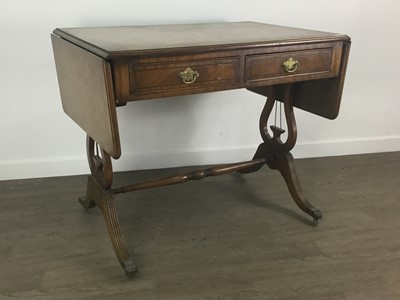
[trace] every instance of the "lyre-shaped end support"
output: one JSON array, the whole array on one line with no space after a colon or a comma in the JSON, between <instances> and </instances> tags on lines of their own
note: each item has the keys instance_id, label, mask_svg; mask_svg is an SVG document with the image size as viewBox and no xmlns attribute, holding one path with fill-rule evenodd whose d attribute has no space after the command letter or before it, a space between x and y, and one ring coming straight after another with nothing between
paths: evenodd
<instances>
[{"instance_id":1,"label":"lyre-shaped end support","mask_svg":"<svg viewBox=\"0 0 400 300\"><path fill-rule=\"evenodd\" d=\"M87 157L92 176L95 178L98 183L106 189L110 188L112 184L113 180L113 172L111 159L110 155L106 152L100 147L98 145L89 135L87 135L86 146L87 153Z\"/></svg>"},{"instance_id":2,"label":"lyre-shaped end support","mask_svg":"<svg viewBox=\"0 0 400 300\"><path fill-rule=\"evenodd\" d=\"M260 133L265 143L269 144L281 150L287 152L291 150L294 146L296 142L297 136L297 128L293 108L293 93L294 88L292 84L290 85L286 85L282 88L271 87L266 91L267 100L261 115L259 125L260 129ZM281 139L281 135L286 131L283 129L275 125L270 126L273 136L270 135L267 129L267 125L272 111L275 104L278 100L278 99L284 103L284 112L287 125L288 133L287 139L284 143Z\"/></svg>"},{"instance_id":3,"label":"lyre-shaped end support","mask_svg":"<svg viewBox=\"0 0 400 300\"><path fill-rule=\"evenodd\" d=\"M298 207L313 218L313 223L315 226L322 217L321 211L313 206L306 198L302 190L294 164L294 159L290 152L296 143L297 135L297 128L293 109L294 93L294 84L266 87L263 94L268 97L260 118L260 132L264 142L259 146L253 159L266 158L266 164L271 168L279 171L284 179L291 195ZM285 130L280 127L274 125L270 126L272 133L272 137L268 131L268 121L276 101L282 101L284 104L284 112L287 125L287 138L285 142L280 139ZM261 166L245 169L240 173L248 173L257 171Z\"/></svg>"}]
</instances>

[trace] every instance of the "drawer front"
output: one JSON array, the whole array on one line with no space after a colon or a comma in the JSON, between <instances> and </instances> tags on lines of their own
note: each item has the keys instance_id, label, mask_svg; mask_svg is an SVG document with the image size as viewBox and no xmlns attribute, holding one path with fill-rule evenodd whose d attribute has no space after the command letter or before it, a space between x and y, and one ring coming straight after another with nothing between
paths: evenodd
<instances>
[{"instance_id":1,"label":"drawer front","mask_svg":"<svg viewBox=\"0 0 400 300\"><path fill-rule=\"evenodd\" d=\"M134 64L130 65L130 95L136 95L166 91L171 92L176 91L178 95L180 90L195 89L207 87L213 87L226 84L239 82L239 57L228 58L213 60L197 60L162 63L140 64Z\"/></svg>"},{"instance_id":2,"label":"drawer front","mask_svg":"<svg viewBox=\"0 0 400 300\"><path fill-rule=\"evenodd\" d=\"M340 54L341 48L336 44L329 44L320 48L288 51L283 48L282 50L275 52L250 55L246 56L245 77L245 82L250 83L258 81L272 83L286 83L298 81L324 78L337 76L340 63Z\"/></svg>"}]
</instances>

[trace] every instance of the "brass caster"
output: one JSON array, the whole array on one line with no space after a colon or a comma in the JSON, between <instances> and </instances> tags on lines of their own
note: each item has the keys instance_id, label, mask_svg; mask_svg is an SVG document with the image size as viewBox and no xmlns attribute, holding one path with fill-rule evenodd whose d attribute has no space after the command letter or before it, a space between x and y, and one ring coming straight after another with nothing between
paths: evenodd
<instances>
[{"instance_id":1,"label":"brass caster","mask_svg":"<svg viewBox=\"0 0 400 300\"><path fill-rule=\"evenodd\" d=\"M318 221L322 218L322 214L320 210L315 208L312 208L310 212L310 214L313 218L313 225L316 226L318 225Z\"/></svg>"},{"instance_id":2,"label":"brass caster","mask_svg":"<svg viewBox=\"0 0 400 300\"><path fill-rule=\"evenodd\" d=\"M89 200L85 197L86 198L80 198L78 199L80 204L87 210L91 208L97 207L96 206L96 205L94 201L93 200Z\"/></svg>"},{"instance_id":3,"label":"brass caster","mask_svg":"<svg viewBox=\"0 0 400 300\"><path fill-rule=\"evenodd\" d=\"M124 268L125 273L128 278L133 278L137 273L137 268L136 266L131 259L127 260L122 263L123 270Z\"/></svg>"}]
</instances>

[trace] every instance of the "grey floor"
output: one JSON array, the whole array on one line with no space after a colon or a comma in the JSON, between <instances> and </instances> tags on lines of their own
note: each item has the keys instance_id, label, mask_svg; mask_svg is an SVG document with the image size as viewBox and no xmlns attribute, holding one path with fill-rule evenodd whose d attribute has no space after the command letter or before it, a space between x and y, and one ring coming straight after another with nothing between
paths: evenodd
<instances>
[{"instance_id":1,"label":"grey floor","mask_svg":"<svg viewBox=\"0 0 400 300\"><path fill-rule=\"evenodd\" d=\"M118 197L119 212L124 233L131 253L139 268L139 275L131 281L125 277L116 260L99 209L84 211L76 200L85 192L85 176L64 177L0 182L0 299L143 299L285 299L289 300L316 299L377 300L400 299L400 152L392 153L296 160L296 164L304 190L310 201L323 211L324 217L316 228L312 226L310 218L299 210L291 199L279 174L265 167L259 172L244 176L232 174L179 185L132 193ZM135 182L141 179L173 173L178 170L161 170L120 173L115 176L116 185Z\"/></svg>"}]
</instances>

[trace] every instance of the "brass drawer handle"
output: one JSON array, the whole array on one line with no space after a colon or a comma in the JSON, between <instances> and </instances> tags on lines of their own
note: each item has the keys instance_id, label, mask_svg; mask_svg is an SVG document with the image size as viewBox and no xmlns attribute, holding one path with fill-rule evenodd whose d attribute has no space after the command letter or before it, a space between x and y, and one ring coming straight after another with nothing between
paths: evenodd
<instances>
[{"instance_id":1,"label":"brass drawer handle","mask_svg":"<svg viewBox=\"0 0 400 300\"><path fill-rule=\"evenodd\" d=\"M182 82L186 84L190 84L194 82L199 76L199 75L198 71L194 71L189 67L184 70L185 71L179 72L178 78L182 80Z\"/></svg>"},{"instance_id":2,"label":"brass drawer handle","mask_svg":"<svg viewBox=\"0 0 400 300\"><path fill-rule=\"evenodd\" d=\"M298 67L299 63L296 59L295 61L291 56L289 59L284 62L282 66L283 66L284 70L289 73L292 73L296 71Z\"/></svg>"}]
</instances>

